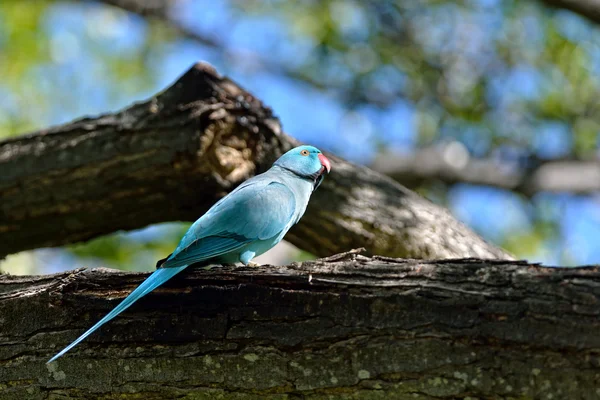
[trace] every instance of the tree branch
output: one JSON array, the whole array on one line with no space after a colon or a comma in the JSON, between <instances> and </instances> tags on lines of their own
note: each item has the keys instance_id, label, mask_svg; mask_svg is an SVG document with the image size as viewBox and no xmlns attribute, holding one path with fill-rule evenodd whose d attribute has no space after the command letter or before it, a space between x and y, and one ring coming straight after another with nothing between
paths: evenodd
<instances>
[{"instance_id":1,"label":"tree branch","mask_svg":"<svg viewBox=\"0 0 600 400\"><path fill-rule=\"evenodd\" d=\"M220 76L207 64L197 64L162 94L119 112L81 120L0 143L0 195L2 199L0 214L0 256L27 249L73 243L123 229L135 229L154 223L177 220L194 221L227 192L255 173L265 171L277 157L298 143L282 132L277 118L253 96L228 79ZM365 246L370 253L415 258L444 258L470 256L486 258L511 258L507 253L487 243L450 215L447 210L433 204L382 175L332 156L334 170L315 194L305 216L286 238L301 248L320 256Z\"/></svg>"},{"instance_id":2,"label":"tree branch","mask_svg":"<svg viewBox=\"0 0 600 400\"><path fill-rule=\"evenodd\" d=\"M473 259L423 262L346 254L327 259L281 267L200 270L185 272L142 300L54 364L43 363L111 309L148 275L144 273L125 273L102 269L73 271L49 276L0 276L0 385L3 399L90 398L174 398L185 395L196 398L281 399L285 395L310 399L380 399L389 398L446 399L469 398L596 399L600 371L599 268L546 268L519 262L482 261Z\"/></svg>"},{"instance_id":3,"label":"tree branch","mask_svg":"<svg viewBox=\"0 0 600 400\"><path fill-rule=\"evenodd\" d=\"M216 51L216 56L226 64L237 64L248 65L254 69L275 74L299 81L307 83L316 88L325 88L324 84L313 79L309 76L285 65L272 60L268 60L256 52L248 50L238 51L228 49L226 44L215 35L208 35L200 33L182 23L172 16L173 8L178 0L98 0L108 5L148 19L152 19L160 22L166 27L182 38L188 39L208 48Z\"/></svg>"},{"instance_id":4,"label":"tree branch","mask_svg":"<svg viewBox=\"0 0 600 400\"><path fill-rule=\"evenodd\" d=\"M106 4L146 18L153 18L162 22L180 36L194 41L200 44L208 47L222 50L224 46L215 38L202 35L192 30L175 20L171 16L171 7L177 3L177 0L101 0L99 1Z\"/></svg>"},{"instance_id":5,"label":"tree branch","mask_svg":"<svg viewBox=\"0 0 600 400\"><path fill-rule=\"evenodd\" d=\"M527 196L531 196L539 192L568 192L580 194L589 194L600 190L600 163L594 160L584 161L570 161L548 162L532 170L523 171L507 170L492 160L472 160L466 165L458 167L443 158L445 149L427 149L405 157L396 154L378 158L373 166L375 170L391 176L408 187L416 187L434 178L448 184L466 183L491 186L518 192ZM194 30L190 29L172 17L171 13L174 2L167 0L142 1L138 0L100 0L104 3L147 18L153 18L160 21L172 29L179 35L215 50L223 57L231 57L242 62L249 59L263 69L289 78L306 82L318 88L324 88L323 84L273 61L264 60L257 54L246 53L243 57L228 52L225 45L215 38L200 34ZM600 22L600 1L592 0L542 0L553 7L565 8L583 15L596 22Z\"/></svg>"},{"instance_id":6,"label":"tree branch","mask_svg":"<svg viewBox=\"0 0 600 400\"><path fill-rule=\"evenodd\" d=\"M384 154L377 157L371 166L375 170L392 177L396 180L409 187L416 187L426 182L438 180L447 184L466 183L496 187L517 192L529 197L541 192L567 192L581 194L587 194L600 191L600 162L596 160L580 161L563 160L559 161L547 161L529 170L516 170L491 159L470 159L461 144L451 143L445 146L434 146L418 150L411 154Z\"/></svg>"},{"instance_id":7,"label":"tree branch","mask_svg":"<svg viewBox=\"0 0 600 400\"><path fill-rule=\"evenodd\" d=\"M569 10L578 14L586 18L595 23L600 23L600 0L541 0L546 4L553 7L565 9Z\"/></svg>"}]
</instances>

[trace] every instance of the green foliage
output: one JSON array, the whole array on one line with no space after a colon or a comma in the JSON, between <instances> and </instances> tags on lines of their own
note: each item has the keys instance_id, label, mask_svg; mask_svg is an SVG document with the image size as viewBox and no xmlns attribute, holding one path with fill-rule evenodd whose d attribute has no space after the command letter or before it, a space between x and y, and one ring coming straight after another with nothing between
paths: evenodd
<instances>
[{"instance_id":1,"label":"green foliage","mask_svg":"<svg viewBox=\"0 0 600 400\"><path fill-rule=\"evenodd\" d=\"M44 110L44 103L39 96L35 96L35 86L27 79L29 70L33 66L49 61L48 47L48 40L40 31L40 25L44 14L48 7L47 2L1 2L0 7L0 33L4 39L0 44L0 70L1 84L12 93L21 93L17 98L16 107L8 110L0 108L0 137L18 133L32 129L35 125L28 115L20 111L25 104L40 111Z\"/></svg>"},{"instance_id":2,"label":"green foliage","mask_svg":"<svg viewBox=\"0 0 600 400\"><path fill-rule=\"evenodd\" d=\"M0 103L0 138L14 135L64 122L83 115L106 112L116 104L126 105L139 97L142 92L152 90L156 84L156 75L150 66L155 55L151 49L160 50L164 44L174 39L171 33L155 22L147 24L147 30L139 42L123 51L117 51L109 44L115 34L112 30L126 25L132 16L119 9L99 4L92 4L50 1L0 2L0 93L5 103ZM83 15L85 22L82 27L69 22L68 14Z\"/></svg>"},{"instance_id":3,"label":"green foliage","mask_svg":"<svg viewBox=\"0 0 600 400\"><path fill-rule=\"evenodd\" d=\"M68 246L69 250L83 261L85 266L85 260L97 260L93 263L101 262L110 267L134 271L146 271L154 269L157 261L169 255L176 246L179 240L189 227L190 223L168 223L156 225L152 228L157 232L150 234L144 234L139 231L130 234L118 233L104 236L84 243Z\"/></svg>"}]
</instances>

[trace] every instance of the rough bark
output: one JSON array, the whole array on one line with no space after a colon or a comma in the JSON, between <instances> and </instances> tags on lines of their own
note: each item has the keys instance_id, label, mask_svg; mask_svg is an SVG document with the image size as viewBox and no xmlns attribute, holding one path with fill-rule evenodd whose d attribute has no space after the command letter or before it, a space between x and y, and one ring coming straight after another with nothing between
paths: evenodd
<instances>
[{"instance_id":1,"label":"rough bark","mask_svg":"<svg viewBox=\"0 0 600 400\"><path fill-rule=\"evenodd\" d=\"M0 256L23 250L48 246L57 246L89 239L118 230L139 228L154 223L177 220L195 220L223 195L245 179L268 168L276 157L297 143L282 132L278 121L269 108L230 80L220 76L207 64L197 64L162 94L119 112L81 120L0 143ZM486 242L451 216L447 210L431 203L383 175L332 156L333 171L315 193L305 216L285 238L299 247L319 255L327 255L357 247L366 247L369 253L408 258L447 258L456 257L511 258L507 253Z\"/></svg>"},{"instance_id":2,"label":"rough bark","mask_svg":"<svg viewBox=\"0 0 600 400\"><path fill-rule=\"evenodd\" d=\"M47 359L98 320L148 275L144 273L126 273L109 270L78 270L50 276L0 276L0 399L167 399L293 399L597 399L600 394L600 268L546 268L519 262L468 259L424 262L347 254L283 267L229 268L185 272L142 300L54 364L45 365Z\"/></svg>"}]
</instances>

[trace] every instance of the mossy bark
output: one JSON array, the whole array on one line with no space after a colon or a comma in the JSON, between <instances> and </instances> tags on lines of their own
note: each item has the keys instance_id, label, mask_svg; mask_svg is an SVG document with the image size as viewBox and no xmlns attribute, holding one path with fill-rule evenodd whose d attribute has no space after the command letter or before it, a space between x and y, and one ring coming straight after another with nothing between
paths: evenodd
<instances>
[{"instance_id":1,"label":"mossy bark","mask_svg":"<svg viewBox=\"0 0 600 400\"><path fill-rule=\"evenodd\" d=\"M596 268L548 268L511 261L452 260L427 262L345 254L337 257L282 267L228 268L184 272L116 318L58 361L47 365L46 361L112 308L148 275L143 273L126 273L109 270L79 270L48 276L0 276L0 399L331 399L596 399L600 397L600 270Z\"/></svg>"}]
</instances>

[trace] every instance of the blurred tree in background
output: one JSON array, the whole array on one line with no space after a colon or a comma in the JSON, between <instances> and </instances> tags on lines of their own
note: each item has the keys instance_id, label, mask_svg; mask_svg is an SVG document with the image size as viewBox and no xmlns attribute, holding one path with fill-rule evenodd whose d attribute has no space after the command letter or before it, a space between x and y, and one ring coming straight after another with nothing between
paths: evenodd
<instances>
[{"instance_id":1,"label":"blurred tree in background","mask_svg":"<svg viewBox=\"0 0 600 400\"><path fill-rule=\"evenodd\" d=\"M12 136L68 121L77 117L118 109L162 90L195 61L205 60L243 85L277 112L287 133L300 140L395 176L404 184L443 205L487 239L528 260L565 265L594 263L600 261L600 246L595 245L600 232L598 141L600 129L600 32L596 23L570 11L552 8L540 1L493 0L337 1L230 0L222 2L182 0L109 0L100 2L58 1L0 2L0 137ZM136 232L115 234L65 249L40 250L7 257L0 268L15 273L42 273L82 266L102 265L137 270L153 269L156 260L168 255L188 225L174 223L150 227ZM269 259L281 263L285 258Z\"/></svg>"}]
</instances>

